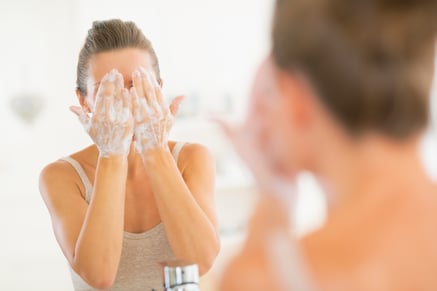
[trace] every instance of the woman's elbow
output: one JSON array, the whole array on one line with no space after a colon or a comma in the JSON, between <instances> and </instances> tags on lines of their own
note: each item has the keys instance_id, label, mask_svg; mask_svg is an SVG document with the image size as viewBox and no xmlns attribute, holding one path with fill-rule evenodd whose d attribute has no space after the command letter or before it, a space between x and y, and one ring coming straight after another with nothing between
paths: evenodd
<instances>
[{"instance_id":1,"label":"woman's elbow","mask_svg":"<svg viewBox=\"0 0 437 291\"><path fill-rule=\"evenodd\" d=\"M115 276L111 274L105 274L101 273L99 274L80 274L81 278L91 287L96 289L103 290L108 289L113 286L113 285L115 281Z\"/></svg>"},{"instance_id":2,"label":"woman's elbow","mask_svg":"<svg viewBox=\"0 0 437 291\"><path fill-rule=\"evenodd\" d=\"M217 241L204 255L198 263L199 271L199 275L201 276L205 274L211 269L220 250L220 240L217 240Z\"/></svg>"},{"instance_id":3,"label":"woman's elbow","mask_svg":"<svg viewBox=\"0 0 437 291\"><path fill-rule=\"evenodd\" d=\"M114 268L108 268L108 266L99 266L101 267L93 266L87 266L87 268L82 268L77 265L73 269L82 279L84 281L91 287L96 289L103 290L110 288L114 284L117 272Z\"/></svg>"}]
</instances>

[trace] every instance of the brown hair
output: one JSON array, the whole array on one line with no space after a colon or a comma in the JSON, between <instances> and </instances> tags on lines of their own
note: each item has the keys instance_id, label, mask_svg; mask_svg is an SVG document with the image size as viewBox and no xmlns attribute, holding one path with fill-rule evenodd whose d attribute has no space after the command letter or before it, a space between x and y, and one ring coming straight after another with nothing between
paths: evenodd
<instances>
[{"instance_id":1,"label":"brown hair","mask_svg":"<svg viewBox=\"0 0 437 291\"><path fill-rule=\"evenodd\" d=\"M404 138L421 130L427 125L429 118L430 89L433 75L437 22L437 1L428 0L277 0L273 29L273 57L278 67L290 71L297 70L305 74L317 91L322 102L340 123L352 134L359 135L370 130L375 130L396 138Z\"/></svg>"},{"instance_id":2,"label":"brown hair","mask_svg":"<svg viewBox=\"0 0 437 291\"><path fill-rule=\"evenodd\" d=\"M89 58L98 53L117 49L128 48L136 48L143 49L149 53L152 59L152 65L158 80L160 83L160 72L158 59L150 41L145 37L141 30L137 27L135 23L128 21L124 21L117 19L110 19L112 20L98 21L94 21L91 29L89 29L85 42L79 54L79 58L77 66L77 78L76 83L77 89L81 95L85 96L87 93L86 83Z\"/></svg>"}]
</instances>

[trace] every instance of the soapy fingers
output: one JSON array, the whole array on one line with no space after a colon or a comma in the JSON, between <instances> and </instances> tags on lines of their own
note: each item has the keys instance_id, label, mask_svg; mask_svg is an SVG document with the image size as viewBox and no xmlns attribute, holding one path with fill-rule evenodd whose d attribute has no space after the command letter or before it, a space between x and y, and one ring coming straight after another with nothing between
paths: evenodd
<instances>
[{"instance_id":1,"label":"soapy fingers","mask_svg":"<svg viewBox=\"0 0 437 291\"><path fill-rule=\"evenodd\" d=\"M134 123L131 111L132 106L128 90L124 88L123 79L122 75L117 70L113 70L105 75L101 82L96 95L96 100L92 110L91 116L86 113L82 108L75 106L70 107L72 112L76 114L86 130L98 148L101 156L106 157L114 155L122 155L126 156L129 152L130 146L132 139Z\"/></svg>"},{"instance_id":2,"label":"soapy fingers","mask_svg":"<svg viewBox=\"0 0 437 291\"><path fill-rule=\"evenodd\" d=\"M156 79L153 73L142 68L140 68L132 74L133 86L130 91L132 102L132 110L135 122L135 148L138 153L144 154L149 150L156 148L163 148L168 146L168 136L174 121L174 117L183 98L180 96L176 98L169 107L163 96L161 88Z\"/></svg>"}]
</instances>

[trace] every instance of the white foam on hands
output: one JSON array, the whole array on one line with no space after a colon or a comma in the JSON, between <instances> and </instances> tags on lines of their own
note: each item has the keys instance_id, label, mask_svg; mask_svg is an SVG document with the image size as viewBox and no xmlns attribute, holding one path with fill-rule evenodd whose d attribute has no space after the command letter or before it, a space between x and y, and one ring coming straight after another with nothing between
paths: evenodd
<instances>
[{"instance_id":1,"label":"white foam on hands","mask_svg":"<svg viewBox=\"0 0 437 291\"><path fill-rule=\"evenodd\" d=\"M106 157L114 155L123 155L127 156L129 152L133 133L133 120L131 112L129 95L123 84L123 76L115 69L104 76L98 90L95 105L90 117L85 112L79 117L84 127L98 148L101 156Z\"/></svg>"},{"instance_id":2,"label":"white foam on hands","mask_svg":"<svg viewBox=\"0 0 437 291\"><path fill-rule=\"evenodd\" d=\"M174 118L169 109L167 104L163 98L161 89L158 83L152 73L141 68L132 75L142 78L142 81L146 84L146 88L143 88L143 92L138 92L139 89L133 88L131 92L133 100L133 107L135 122L135 147L136 151L142 154L154 148L162 148L166 147L168 143L169 133L174 121Z\"/></svg>"}]
</instances>

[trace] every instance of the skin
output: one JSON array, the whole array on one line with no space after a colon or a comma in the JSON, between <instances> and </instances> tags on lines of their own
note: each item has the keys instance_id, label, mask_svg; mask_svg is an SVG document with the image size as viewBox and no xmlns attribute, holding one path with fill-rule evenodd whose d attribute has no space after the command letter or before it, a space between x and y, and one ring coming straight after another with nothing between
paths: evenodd
<instances>
[{"instance_id":1,"label":"skin","mask_svg":"<svg viewBox=\"0 0 437 291\"><path fill-rule=\"evenodd\" d=\"M191 261L198 264L201 274L205 273L211 266L219 250L220 245L216 215L214 208L214 181L215 171L214 160L206 148L197 144L188 144L183 147L177 164L170 152L176 142L170 141L152 146L140 152L135 151L135 140L140 137L134 137L128 154L118 152L103 156L95 144L71 155L76 160L81 164L94 187L92 197L89 206L84 199L85 189L79 177L68 163L60 160L46 166L40 175L40 191L50 213L56 238L65 256L74 270L92 287L103 289L110 287L114 282L120 260L123 231L138 233L147 231L162 222L174 254L177 258ZM143 87L153 85L151 80L141 79L135 72L140 67L149 72L152 70L151 59L147 51L131 48L98 53L90 58L87 84L88 96L77 95L81 107L72 106L71 110L79 116L92 112L94 107L96 111L100 110L96 104L96 96L100 86L107 90L109 85L101 82L105 75L115 68L120 74L126 91L133 87L141 98L158 99L157 93L162 95L160 86L151 94ZM135 131L135 121L132 114L128 122L127 130ZM169 109L174 115L181 99L176 98ZM140 111L135 102L130 102L130 109ZM106 118L106 125L112 123Z\"/></svg>"},{"instance_id":2,"label":"skin","mask_svg":"<svg viewBox=\"0 0 437 291\"><path fill-rule=\"evenodd\" d=\"M239 290L363 290L370 291L437 290L435 271L437 267L437 255L435 223L437 216L437 188L425 172L419 157L418 148L421 132L404 140L395 140L376 132L369 132L357 137L351 137L320 102L312 87L301 74L282 71L269 59L261 65L252 94L251 107L245 124L237 128L224 125L226 132L245 162L255 157L237 149L250 147L258 149L258 155L263 155L267 163L249 164L259 184L261 197L249 225L247 239L238 255L230 261L222 277L220 289L228 291ZM273 193L263 178L257 176L258 167L264 167L273 181L279 177L292 183L296 173L309 170L316 176L328 195L329 207L326 222L319 230L299 238L292 236L292 223L289 218L292 207L283 207L282 193ZM283 234L283 239L287 241L291 249L296 244L300 255L283 259L273 256L269 250L270 238L278 232ZM290 274L297 270L308 276L310 280L303 282L301 275L292 283L304 283L306 289L290 289L290 277L279 275L282 270L279 265ZM250 138L240 139L249 131L258 133ZM303 256L303 262L298 259Z\"/></svg>"}]
</instances>

